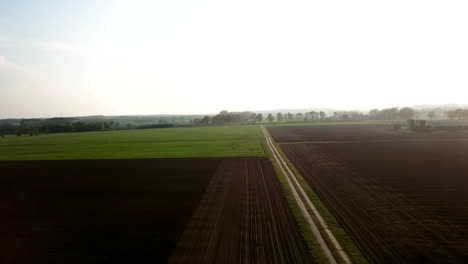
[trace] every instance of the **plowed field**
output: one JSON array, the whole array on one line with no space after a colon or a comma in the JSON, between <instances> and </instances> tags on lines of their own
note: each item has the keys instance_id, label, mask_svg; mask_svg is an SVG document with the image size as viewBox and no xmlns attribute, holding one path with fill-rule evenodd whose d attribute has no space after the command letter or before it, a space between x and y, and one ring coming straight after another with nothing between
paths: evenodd
<instances>
[{"instance_id":1,"label":"plowed field","mask_svg":"<svg viewBox=\"0 0 468 264\"><path fill-rule=\"evenodd\" d=\"M281 148L306 180L358 245L371 263L468 263L468 142L463 140L457 141L399 141L365 142L361 140L357 142L346 142L338 144L309 143L291 144L280 144ZM453 137L452 133L446 133L444 138ZM293 131L291 139L298 139ZM331 131L330 134L338 134L342 132Z\"/></svg>"},{"instance_id":2,"label":"plowed field","mask_svg":"<svg viewBox=\"0 0 468 264\"><path fill-rule=\"evenodd\" d=\"M185 263L227 263L231 262L284 263L311 263L311 257L297 229L271 165L267 159L248 158L230 159L183 159L109 160L41 161L0 161L0 263L165 263L172 254L172 262Z\"/></svg>"},{"instance_id":3,"label":"plowed field","mask_svg":"<svg viewBox=\"0 0 468 264\"><path fill-rule=\"evenodd\" d=\"M394 141L398 140L402 141L413 140L459 140L463 139L468 140L468 132L464 131L452 132L439 132L427 133L423 132L417 133L412 133L404 130L400 131L394 131L391 125L385 125L331 125L299 126L293 126L289 127L283 126L269 127L268 129L273 138L278 142L326 142L330 141L334 142L349 141Z\"/></svg>"},{"instance_id":4,"label":"plowed field","mask_svg":"<svg viewBox=\"0 0 468 264\"><path fill-rule=\"evenodd\" d=\"M204 196L171 258L171 263L314 263L295 226L294 220L289 211L280 186L270 162L265 159L229 159L222 162L212 179Z\"/></svg>"},{"instance_id":5,"label":"plowed field","mask_svg":"<svg viewBox=\"0 0 468 264\"><path fill-rule=\"evenodd\" d=\"M0 263L164 263L180 236L203 195L207 185L220 162L220 159L182 159L172 160L93 160L59 161L22 161L0 162Z\"/></svg>"}]
</instances>

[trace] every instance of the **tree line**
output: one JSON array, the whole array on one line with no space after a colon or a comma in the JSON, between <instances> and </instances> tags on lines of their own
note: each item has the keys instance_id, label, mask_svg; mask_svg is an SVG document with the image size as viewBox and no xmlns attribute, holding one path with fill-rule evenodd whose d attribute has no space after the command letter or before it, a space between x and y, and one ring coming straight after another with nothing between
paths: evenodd
<instances>
[{"instance_id":1,"label":"tree line","mask_svg":"<svg viewBox=\"0 0 468 264\"><path fill-rule=\"evenodd\" d=\"M132 129L167 128L171 127L188 126L227 125L228 124L247 124L267 122L288 122L343 121L380 120L405 120L414 118L424 119L445 118L453 120L468 120L468 109L458 109L446 111L437 110L416 110L409 107L395 108L373 109L366 113L357 111L336 111L329 115L323 111L312 111L301 113L256 113L248 111L238 112L230 112L223 110L219 114L202 116L197 115L191 116L131 116L111 117L97 116L77 118L20 119L8 119L0 120L0 136L7 134L26 135L34 135L46 133L80 132Z\"/></svg>"},{"instance_id":2,"label":"tree line","mask_svg":"<svg viewBox=\"0 0 468 264\"><path fill-rule=\"evenodd\" d=\"M444 111L440 109L430 110L415 110L409 107L405 107L400 109L396 108L392 108L384 109L380 110L376 109L369 111L369 119L374 120L384 120L407 119L427 119L431 120L435 118L441 119L460 120L468 120L468 109L459 109Z\"/></svg>"},{"instance_id":3,"label":"tree line","mask_svg":"<svg viewBox=\"0 0 468 264\"><path fill-rule=\"evenodd\" d=\"M301 113L283 113L279 112L275 114L271 113L266 114L249 112L229 112L226 110L221 111L219 114L211 116L207 115L202 118L193 120L194 125L204 126L208 125L241 124L268 122L302 122L325 121L354 121L377 120L397 120L420 119L428 119L441 118L456 119L460 120L464 119L468 119L468 110L460 109L442 112L440 111L418 110L408 107L399 108L394 106L393 108L373 109L366 113L358 111L336 111L329 115L323 111L313 111Z\"/></svg>"},{"instance_id":4,"label":"tree line","mask_svg":"<svg viewBox=\"0 0 468 264\"><path fill-rule=\"evenodd\" d=\"M122 124L116 121L85 120L78 120L74 118L52 118L48 119L12 119L0 120L0 137L9 134L14 134L18 136L24 135L28 135L32 136L40 134L55 133L80 132L102 131L111 130L134 129L165 128L172 127L176 125L167 123L145 124L137 125L130 123L126 123Z\"/></svg>"},{"instance_id":5,"label":"tree line","mask_svg":"<svg viewBox=\"0 0 468 264\"><path fill-rule=\"evenodd\" d=\"M270 112L266 117L261 113L256 113L248 111L240 112L229 112L226 110L222 110L219 114L211 116L207 115L200 119L194 119L193 124L200 126L213 125L236 124L240 124L259 123L267 121L269 122L278 121L307 121L322 120L326 118L326 113L322 111L318 112L314 111L303 113L295 113L297 114L289 113L278 113L274 115Z\"/></svg>"},{"instance_id":6,"label":"tree line","mask_svg":"<svg viewBox=\"0 0 468 264\"><path fill-rule=\"evenodd\" d=\"M447 117L452 120L468 120L468 109L455 109L457 110L448 111L447 113Z\"/></svg>"}]
</instances>

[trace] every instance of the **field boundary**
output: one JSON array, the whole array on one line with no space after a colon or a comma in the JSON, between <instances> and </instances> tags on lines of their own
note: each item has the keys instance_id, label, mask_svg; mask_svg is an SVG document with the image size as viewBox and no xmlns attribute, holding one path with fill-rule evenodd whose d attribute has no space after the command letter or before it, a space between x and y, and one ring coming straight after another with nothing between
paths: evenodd
<instances>
[{"instance_id":1,"label":"field boundary","mask_svg":"<svg viewBox=\"0 0 468 264\"><path fill-rule=\"evenodd\" d=\"M289 207L296 221L299 230L310 253L314 259L314 263L318 264L322 264L327 263L326 259L309 225L298 204L295 199L293 192L288 184L286 176L279 166L279 165L274 158L272 150L268 147L267 142L264 136L261 141L265 153L265 157L270 161L275 171L276 176L278 180Z\"/></svg>"},{"instance_id":2,"label":"field boundary","mask_svg":"<svg viewBox=\"0 0 468 264\"><path fill-rule=\"evenodd\" d=\"M409 142L453 142L468 141L468 139L404 139L400 140L396 139L394 140L361 140L339 141L308 141L286 142L278 142L278 144L286 144L290 145L299 144L343 144L364 143L393 143L398 142L402 143Z\"/></svg>"},{"instance_id":3,"label":"field boundary","mask_svg":"<svg viewBox=\"0 0 468 264\"><path fill-rule=\"evenodd\" d=\"M338 263L333 253L331 252L336 252L340 259L339 263L347 263L345 264L351 263L350 259L335 237L319 212L307 195L293 173L289 168L287 164L274 145L271 138L263 125L262 129L266 139L268 147L270 148L275 160L286 177L287 182L301 211L308 223L316 239L329 263ZM322 234L319 229L321 228L326 233L326 239ZM327 241L331 241L332 248L328 245ZM316 221L312 220L316 218Z\"/></svg>"},{"instance_id":4,"label":"field boundary","mask_svg":"<svg viewBox=\"0 0 468 264\"><path fill-rule=\"evenodd\" d=\"M277 147L276 148L280 155L286 163L297 179L302 188L304 189L309 199L313 202L320 213L325 220L328 224L332 232L341 244L344 249L347 253L353 263L365 264L369 263L358 246L351 238L333 215L323 203L316 193L312 189L293 164L282 150L280 146L283 143L278 143L272 140L272 144ZM324 232L323 230L320 231Z\"/></svg>"}]
</instances>

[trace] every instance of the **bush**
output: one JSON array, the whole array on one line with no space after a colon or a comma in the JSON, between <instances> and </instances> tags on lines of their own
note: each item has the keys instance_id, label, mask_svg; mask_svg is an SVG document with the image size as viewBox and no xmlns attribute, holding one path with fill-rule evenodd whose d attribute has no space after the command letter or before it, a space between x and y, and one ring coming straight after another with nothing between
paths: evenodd
<instances>
[{"instance_id":1,"label":"bush","mask_svg":"<svg viewBox=\"0 0 468 264\"><path fill-rule=\"evenodd\" d=\"M392 127L394 131L398 131L402 128L401 124L394 124Z\"/></svg>"}]
</instances>

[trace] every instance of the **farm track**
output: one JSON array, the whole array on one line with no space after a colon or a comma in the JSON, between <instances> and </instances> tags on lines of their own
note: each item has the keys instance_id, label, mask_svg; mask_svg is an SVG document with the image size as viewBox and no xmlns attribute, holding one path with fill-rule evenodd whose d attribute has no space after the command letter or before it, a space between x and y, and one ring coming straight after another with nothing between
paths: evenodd
<instances>
[{"instance_id":1,"label":"farm track","mask_svg":"<svg viewBox=\"0 0 468 264\"><path fill-rule=\"evenodd\" d=\"M262 129L269 147L275 159L287 180L295 199L301 210L323 252L329 263L338 263L330 248L332 246L334 251L338 252L341 261L345 263L351 263L350 259L337 240L318 211L313 204L299 183L290 169L277 150L273 143L271 138L266 129L262 125ZM328 245L320 230L321 229L326 235L328 240L331 241L331 245Z\"/></svg>"},{"instance_id":2,"label":"farm track","mask_svg":"<svg viewBox=\"0 0 468 264\"><path fill-rule=\"evenodd\" d=\"M291 161L356 243L369 261L373 263L468 263L468 195L466 191L468 167L466 163L468 156L468 145L465 138L460 133L459 140L453 139L454 133L430 135L422 134L423 139L394 139L375 142L366 141L352 142L347 139L341 142L354 144L325 144L331 142L290 143L298 139L302 140L313 137L326 138L332 134L340 136L341 131L316 130L311 127L308 135L305 130L293 130L292 137L288 139L287 130L282 130L280 136L277 131L276 136L286 140L280 146ZM347 138L361 138L364 134L377 133L374 126L369 126L370 131L359 131Z\"/></svg>"},{"instance_id":3,"label":"farm track","mask_svg":"<svg viewBox=\"0 0 468 264\"><path fill-rule=\"evenodd\" d=\"M208 186L206 191L196 211L192 217L169 261L171 263L314 263L296 227L295 221L283 196L282 189L268 160L255 158L246 158L244 159L225 159L221 163Z\"/></svg>"}]
</instances>

